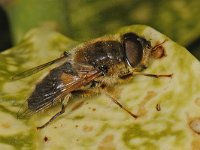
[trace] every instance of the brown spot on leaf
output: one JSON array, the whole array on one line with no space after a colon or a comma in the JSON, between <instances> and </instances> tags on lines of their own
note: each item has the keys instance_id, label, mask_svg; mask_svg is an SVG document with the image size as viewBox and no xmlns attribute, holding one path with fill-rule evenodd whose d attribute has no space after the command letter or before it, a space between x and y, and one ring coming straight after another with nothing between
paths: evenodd
<instances>
[{"instance_id":1,"label":"brown spot on leaf","mask_svg":"<svg viewBox=\"0 0 200 150\"><path fill-rule=\"evenodd\" d=\"M150 100L157 95L157 93L153 91L148 91L147 94L144 99L145 101L149 101Z\"/></svg>"},{"instance_id":2,"label":"brown spot on leaf","mask_svg":"<svg viewBox=\"0 0 200 150\"><path fill-rule=\"evenodd\" d=\"M161 111L161 107L160 104L157 104L156 106L156 110L159 111Z\"/></svg>"},{"instance_id":3,"label":"brown spot on leaf","mask_svg":"<svg viewBox=\"0 0 200 150\"><path fill-rule=\"evenodd\" d=\"M83 131L85 132L89 132L93 130L93 126L85 125L83 127Z\"/></svg>"},{"instance_id":4,"label":"brown spot on leaf","mask_svg":"<svg viewBox=\"0 0 200 150\"><path fill-rule=\"evenodd\" d=\"M45 143L46 142L49 140L47 136L45 136L44 139Z\"/></svg>"},{"instance_id":5,"label":"brown spot on leaf","mask_svg":"<svg viewBox=\"0 0 200 150\"><path fill-rule=\"evenodd\" d=\"M3 123L2 122L1 127L7 129L11 127L12 126L8 123Z\"/></svg>"},{"instance_id":6,"label":"brown spot on leaf","mask_svg":"<svg viewBox=\"0 0 200 150\"><path fill-rule=\"evenodd\" d=\"M96 111L96 108L93 108L92 111Z\"/></svg>"},{"instance_id":7,"label":"brown spot on leaf","mask_svg":"<svg viewBox=\"0 0 200 150\"><path fill-rule=\"evenodd\" d=\"M192 119L194 120L190 121L189 125L190 127L195 133L200 134L200 118L195 118L197 119Z\"/></svg>"},{"instance_id":8,"label":"brown spot on leaf","mask_svg":"<svg viewBox=\"0 0 200 150\"><path fill-rule=\"evenodd\" d=\"M106 136L105 136L100 143L98 147L98 150L116 150L116 146L113 141L114 140L114 136L111 134Z\"/></svg>"},{"instance_id":9,"label":"brown spot on leaf","mask_svg":"<svg viewBox=\"0 0 200 150\"><path fill-rule=\"evenodd\" d=\"M200 150L200 140L193 140L192 143L192 150Z\"/></svg>"},{"instance_id":10,"label":"brown spot on leaf","mask_svg":"<svg viewBox=\"0 0 200 150\"><path fill-rule=\"evenodd\" d=\"M199 97L195 99L195 104L200 107L200 97Z\"/></svg>"},{"instance_id":11,"label":"brown spot on leaf","mask_svg":"<svg viewBox=\"0 0 200 150\"><path fill-rule=\"evenodd\" d=\"M153 91L148 91L145 97L144 97L143 101L140 102L138 111L137 115L140 116L144 116L147 112L146 108L145 110L145 105L154 97L158 94L157 93Z\"/></svg>"}]
</instances>

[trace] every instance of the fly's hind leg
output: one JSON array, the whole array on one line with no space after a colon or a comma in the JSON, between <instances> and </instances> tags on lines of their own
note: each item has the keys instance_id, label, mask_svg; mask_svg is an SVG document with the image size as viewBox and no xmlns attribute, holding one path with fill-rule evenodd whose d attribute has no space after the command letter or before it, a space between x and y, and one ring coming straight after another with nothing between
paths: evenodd
<instances>
[{"instance_id":1,"label":"fly's hind leg","mask_svg":"<svg viewBox=\"0 0 200 150\"><path fill-rule=\"evenodd\" d=\"M68 102L71 95L72 94L68 94L66 97L62 97L61 100L62 105L61 106L61 110L52 117L51 119L41 126L37 127L37 129L41 129L45 127L54 120L65 112L65 108L66 108Z\"/></svg>"}]
</instances>

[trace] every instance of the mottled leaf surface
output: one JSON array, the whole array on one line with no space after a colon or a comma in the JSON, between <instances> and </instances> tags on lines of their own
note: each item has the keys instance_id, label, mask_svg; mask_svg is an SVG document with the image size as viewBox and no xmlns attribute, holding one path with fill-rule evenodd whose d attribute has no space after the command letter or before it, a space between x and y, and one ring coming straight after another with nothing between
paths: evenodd
<instances>
[{"instance_id":1,"label":"mottled leaf surface","mask_svg":"<svg viewBox=\"0 0 200 150\"><path fill-rule=\"evenodd\" d=\"M185 49L172 41L164 35L147 26L129 26L121 29L115 34L119 37L119 33L134 32L142 36L151 41L152 45L167 40L163 45L167 56L158 60L152 61L145 73L164 74L174 73L172 78L162 78L157 79L143 76L136 76L127 83L114 87L120 98L120 102L125 105L133 112L139 115L139 118L135 120L115 105L105 95L101 95L83 98L76 98L73 100L76 106L71 103L67 109L65 114L53 122L47 127L41 130L36 130L36 127L44 123L54 114L60 109L56 107L46 112L42 113L26 119L18 120L16 114L34 88L34 86L48 72L50 68L43 71L28 78L12 82L8 81L14 73L22 71L59 57L64 50L69 50L77 44L68 38L51 30L43 28L34 29L27 33L23 40L16 46L0 55L0 128L0 145L1 149L8 150L16 149L51 150L63 149L80 150L96 149L99 150L136 150L140 149L151 150L160 149L173 150L182 149L186 150L191 149L196 150L200 148L199 126L200 102L200 83L199 79L200 73L200 63ZM78 106L82 100L84 102L79 108Z\"/></svg>"}]
</instances>

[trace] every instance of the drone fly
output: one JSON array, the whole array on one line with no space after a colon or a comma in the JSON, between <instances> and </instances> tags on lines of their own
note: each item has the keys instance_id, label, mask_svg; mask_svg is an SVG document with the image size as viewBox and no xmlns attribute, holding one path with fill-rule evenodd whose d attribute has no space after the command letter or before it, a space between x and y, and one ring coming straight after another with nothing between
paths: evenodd
<instances>
[{"instance_id":1,"label":"drone fly","mask_svg":"<svg viewBox=\"0 0 200 150\"><path fill-rule=\"evenodd\" d=\"M157 78L160 77L171 77L173 74L159 75L142 73L143 70L147 68L149 60L156 53L156 58L164 57L164 49L160 47L162 43L152 47L150 41L132 32L128 32L119 36L109 36L101 38L79 45L68 52L66 50L61 57L47 63L15 75L12 80L17 80L34 74L55 63L62 62L60 66L54 68L36 85L34 90L27 100L27 109L18 112L18 118L20 118L31 115L38 112L46 110L57 104L61 103L61 110L54 115L50 120L43 125L36 128L40 129L45 127L52 121L65 112L67 104L74 94L95 93L102 93L108 96L116 104L132 116L132 117L137 118L138 116L134 114L122 105L107 89L108 87L112 87L121 80L126 80L128 77L136 75L143 75Z\"/></svg>"}]
</instances>

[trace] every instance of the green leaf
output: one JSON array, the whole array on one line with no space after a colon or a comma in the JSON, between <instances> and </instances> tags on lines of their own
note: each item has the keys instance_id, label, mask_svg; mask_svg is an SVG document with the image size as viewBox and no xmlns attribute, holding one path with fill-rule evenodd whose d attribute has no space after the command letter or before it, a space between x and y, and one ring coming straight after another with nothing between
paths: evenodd
<instances>
[{"instance_id":1,"label":"green leaf","mask_svg":"<svg viewBox=\"0 0 200 150\"><path fill-rule=\"evenodd\" d=\"M39 73L24 79L12 82L9 82L10 77L14 74L44 63L58 57L66 50L70 50L75 47L78 43L54 31L44 28L34 29L27 33L21 42L15 47L0 54L1 63L0 64L0 116L1 120L0 127L0 146L4 149L46 149L50 150L57 149L69 149L73 150L82 149L102 149L107 150L121 149L125 150L140 149L152 150L159 149L168 149L172 150L183 149L199 149L199 142L198 131L200 108L200 93L199 95L200 83L199 79L200 73L200 63L184 48L172 41L166 36L147 26L137 25L122 28L117 32L113 34L118 37L122 34L128 32L134 32L150 40L152 45L166 41L163 45L167 56L160 59L152 60L145 72L156 74L173 74L173 78L153 78L142 76L134 76L129 82L118 85L112 88L120 92L120 97L119 101L127 107L131 111L140 116L136 120L116 106L104 95L93 96L84 98L75 98L73 103L71 103L64 114L42 130L36 130L36 127L44 123L57 112L61 108L57 107L53 108L47 112L40 113L30 118L20 120L16 118L16 114L29 95L33 90L36 83L40 81L43 76L48 73L49 68ZM77 109L71 111L74 107L74 102L77 106L81 100L85 101L83 105Z\"/></svg>"}]
</instances>

